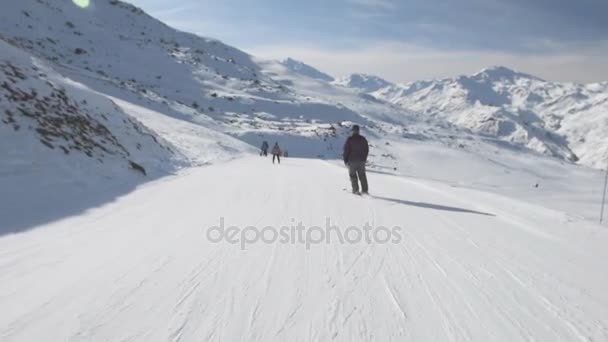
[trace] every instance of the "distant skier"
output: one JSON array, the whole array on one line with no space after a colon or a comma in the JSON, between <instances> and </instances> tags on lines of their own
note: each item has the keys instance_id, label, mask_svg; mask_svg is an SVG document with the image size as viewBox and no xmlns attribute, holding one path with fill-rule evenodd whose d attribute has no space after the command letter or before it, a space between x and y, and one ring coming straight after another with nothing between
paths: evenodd
<instances>
[{"instance_id":1,"label":"distant skier","mask_svg":"<svg viewBox=\"0 0 608 342\"><path fill-rule=\"evenodd\" d=\"M281 161L280 160L281 150L277 142L276 141L272 149L273 159L273 165L275 162L275 158L277 159L279 164L280 164Z\"/></svg>"},{"instance_id":2,"label":"distant skier","mask_svg":"<svg viewBox=\"0 0 608 342\"><path fill-rule=\"evenodd\" d=\"M354 125L352 129L352 135L347 140L344 146L344 155L343 153L344 163L349 167L349 175L352 186L352 190L354 194L360 194L359 189L359 180L361 183L361 189L363 194L368 194L368 184L366 174L366 169L365 167L369 151L369 145L366 139L360 133L360 128L358 125Z\"/></svg>"},{"instance_id":3,"label":"distant skier","mask_svg":"<svg viewBox=\"0 0 608 342\"><path fill-rule=\"evenodd\" d=\"M260 155L263 156L267 156L268 152L269 145L267 141L263 141L261 148L261 152Z\"/></svg>"}]
</instances>

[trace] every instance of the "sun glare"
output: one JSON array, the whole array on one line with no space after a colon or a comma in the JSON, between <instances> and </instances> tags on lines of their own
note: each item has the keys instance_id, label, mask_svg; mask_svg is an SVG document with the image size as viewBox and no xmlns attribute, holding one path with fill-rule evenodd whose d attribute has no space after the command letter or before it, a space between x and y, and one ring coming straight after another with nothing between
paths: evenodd
<instances>
[{"instance_id":1,"label":"sun glare","mask_svg":"<svg viewBox=\"0 0 608 342\"><path fill-rule=\"evenodd\" d=\"M74 4L81 8L88 8L90 5L90 0L72 0Z\"/></svg>"}]
</instances>

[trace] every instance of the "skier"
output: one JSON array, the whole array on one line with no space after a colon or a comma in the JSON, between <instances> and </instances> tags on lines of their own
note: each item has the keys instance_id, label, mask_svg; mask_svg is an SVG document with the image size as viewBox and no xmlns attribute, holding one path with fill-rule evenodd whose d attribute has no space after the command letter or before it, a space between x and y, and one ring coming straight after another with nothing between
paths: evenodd
<instances>
[{"instance_id":1,"label":"skier","mask_svg":"<svg viewBox=\"0 0 608 342\"><path fill-rule=\"evenodd\" d=\"M280 160L281 150L278 144L278 142L275 142L275 143L272 150L273 158L273 165L275 162L275 158L277 159L279 164L280 164Z\"/></svg>"},{"instance_id":2,"label":"skier","mask_svg":"<svg viewBox=\"0 0 608 342\"><path fill-rule=\"evenodd\" d=\"M361 183L361 189L363 194L368 194L368 185L365 167L369 151L369 145L366 139L360 133L360 128L358 125L354 125L352 129L352 134L346 141L344 148L344 152L343 156L345 165L347 165L349 169L349 174L352 186L352 190L354 194L360 194L359 189L359 180Z\"/></svg>"},{"instance_id":3,"label":"skier","mask_svg":"<svg viewBox=\"0 0 608 342\"><path fill-rule=\"evenodd\" d=\"M261 152L260 155L263 156L267 156L267 152L268 152L269 145L267 141L263 141L261 148Z\"/></svg>"}]
</instances>

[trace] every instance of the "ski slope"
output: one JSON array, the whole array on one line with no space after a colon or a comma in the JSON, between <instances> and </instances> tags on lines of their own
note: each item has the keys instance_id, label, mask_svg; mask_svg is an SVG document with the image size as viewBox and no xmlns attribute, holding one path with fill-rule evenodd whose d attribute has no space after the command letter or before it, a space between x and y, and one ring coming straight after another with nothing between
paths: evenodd
<instances>
[{"instance_id":1,"label":"ski slope","mask_svg":"<svg viewBox=\"0 0 608 342\"><path fill-rule=\"evenodd\" d=\"M342 190L349 185L345 169L337 163L309 159L286 159L279 167L265 158L251 157L182 171L178 174L150 182L108 204L24 232L0 237L0 341L18 341L392 341L607 341L608 333L608 274L606 270L608 231L586 221L570 219L566 214L492 193L457 187L437 181L370 173L369 180L374 197L357 197ZM208 242L205 229L218 224L223 216L227 225L283 226L301 221L305 225L324 225L327 218L342 229L365 224L402 227L402 241L397 244L316 244L308 250L304 244L255 243L242 250L238 244Z\"/></svg>"}]
</instances>

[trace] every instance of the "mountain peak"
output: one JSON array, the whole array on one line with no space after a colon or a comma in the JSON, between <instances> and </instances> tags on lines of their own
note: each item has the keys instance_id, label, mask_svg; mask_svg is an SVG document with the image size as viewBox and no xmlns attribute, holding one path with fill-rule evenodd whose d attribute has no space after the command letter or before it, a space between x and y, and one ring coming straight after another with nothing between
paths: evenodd
<instances>
[{"instance_id":1,"label":"mountain peak","mask_svg":"<svg viewBox=\"0 0 608 342\"><path fill-rule=\"evenodd\" d=\"M528 74L517 71L504 66L492 66L487 68L486 68L473 75L474 78L485 78L493 80L502 80L500 79L514 80L519 78L523 78L536 80L543 81L541 78Z\"/></svg>"},{"instance_id":2,"label":"mountain peak","mask_svg":"<svg viewBox=\"0 0 608 342\"><path fill-rule=\"evenodd\" d=\"M361 73L354 73L349 75L342 77L342 79L350 79L369 80L376 80L388 83L390 83L378 76L369 74Z\"/></svg>"},{"instance_id":3,"label":"mountain peak","mask_svg":"<svg viewBox=\"0 0 608 342\"><path fill-rule=\"evenodd\" d=\"M289 57L279 62L293 72L315 79L331 82L335 80L334 77L322 72L319 70L305 63L294 59Z\"/></svg>"},{"instance_id":4,"label":"mountain peak","mask_svg":"<svg viewBox=\"0 0 608 342\"><path fill-rule=\"evenodd\" d=\"M356 73L346 76L342 77L334 83L336 84L347 87L359 89L369 93L373 92L391 85L393 85L391 82L387 81L380 77L373 75L366 74L360 73Z\"/></svg>"},{"instance_id":5,"label":"mountain peak","mask_svg":"<svg viewBox=\"0 0 608 342\"><path fill-rule=\"evenodd\" d=\"M307 65L303 62L289 57L281 61L281 64L286 65L298 66L302 66Z\"/></svg>"}]
</instances>

